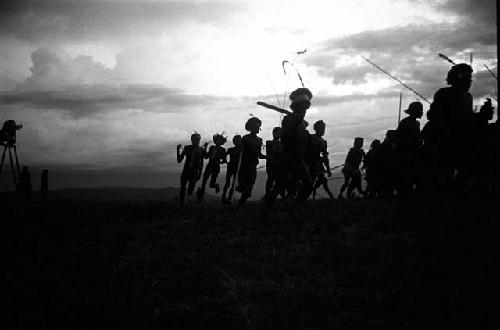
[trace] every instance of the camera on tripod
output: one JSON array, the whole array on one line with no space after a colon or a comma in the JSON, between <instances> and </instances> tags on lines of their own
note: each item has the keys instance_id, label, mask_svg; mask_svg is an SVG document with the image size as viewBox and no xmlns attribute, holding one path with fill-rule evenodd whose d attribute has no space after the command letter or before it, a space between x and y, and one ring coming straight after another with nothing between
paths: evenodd
<instances>
[{"instance_id":1,"label":"camera on tripod","mask_svg":"<svg viewBox=\"0 0 500 330\"><path fill-rule=\"evenodd\" d=\"M0 132L0 143L2 146L11 147L15 146L16 142L17 131L23 128L23 125L19 124L18 124L13 120L9 120L5 121Z\"/></svg>"},{"instance_id":2,"label":"camera on tripod","mask_svg":"<svg viewBox=\"0 0 500 330\"><path fill-rule=\"evenodd\" d=\"M0 165L0 174L1 174L5 159L7 154L8 155L13 181L17 191L18 191L21 172L20 164L17 153L16 142L17 131L21 129L23 126L18 124L13 120L8 120L4 122L4 123L0 132L0 144L3 148Z\"/></svg>"}]
</instances>

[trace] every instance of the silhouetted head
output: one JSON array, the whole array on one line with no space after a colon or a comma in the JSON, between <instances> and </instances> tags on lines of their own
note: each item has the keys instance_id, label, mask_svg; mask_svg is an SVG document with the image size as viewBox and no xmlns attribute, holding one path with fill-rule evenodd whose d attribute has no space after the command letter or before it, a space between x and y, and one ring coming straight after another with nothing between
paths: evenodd
<instances>
[{"instance_id":1,"label":"silhouetted head","mask_svg":"<svg viewBox=\"0 0 500 330\"><path fill-rule=\"evenodd\" d=\"M310 90L306 88L299 88L291 92L289 97L291 101L291 103L290 107L294 113L297 113L303 116L305 116L305 112L309 108L311 104L311 100L313 96Z\"/></svg>"},{"instance_id":2,"label":"silhouetted head","mask_svg":"<svg viewBox=\"0 0 500 330\"><path fill-rule=\"evenodd\" d=\"M281 139L281 127L274 127L272 131L273 139L278 140L280 137Z\"/></svg>"},{"instance_id":3,"label":"silhouetted head","mask_svg":"<svg viewBox=\"0 0 500 330\"><path fill-rule=\"evenodd\" d=\"M487 99L481 107L479 112L480 114L484 119L489 121L490 120L493 118L494 110L494 106L493 108L491 100L492 99L488 98Z\"/></svg>"},{"instance_id":4,"label":"silhouetted head","mask_svg":"<svg viewBox=\"0 0 500 330\"><path fill-rule=\"evenodd\" d=\"M370 145L370 149L372 150L376 150L379 147L381 143L380 140L376 139L375 140L374 139Z\"/></svg>"},{"instance_id":5,"label":"silhouetted head","mask_svg":"<svg viewBox=\"0 0 500 330\"><path fill-rule=\"evenodd\" d=\"M241 146L241 141L242 139L241 135L238 134L233 137L232 141L235 146Z\"/></svg>"},{"instance_id":6,"label":"silhouetted head","mask_svg":"<svg viewBox=\"0 0 500 330\"><path fill-rule=\"evenodd\" d=\"M385 141L390 142L394 142L396 137L397 131L395 130L388 130L386 133L385 139L384 143Z\"/></svg>"},{"instance_id":7,"label":"silhouetted head","mask_svg":"<svg viewBox=\"0 0 500 330\"><path fill-rule=\"evenodd\" d=\"M216 133L216 134L213 135L213 141L215 145L220 146L226 143L227 139L221 134Z\"/></svg>"},{"instance_id":8,"label":"silhouetted head","mask_svg":"<svg viewBox=\"0 0 500 330\"><path fill-rule=\"evenodd\" d=\"M410 103L409 107L405 111L405 113L409 114L411 117L420 118L422 117L423 113L423 104L420 102L417 101Z\"/></svg>"},{"instance_id":9,"label":"silhouetted head","mask_svg":"<svg viewBox=\"0 0 500 330\"><path fill-rule=\"evenodd\" d=\"M354 147L357 148L362 148L363 146L364 139L361 137L356 137L354 140Z\"/></svg>"},{"instance_id":10,"label":"silhouetted head","mask_svg":"<svg viewBox=\"0 0 500 330\"><path fill-rule=\"evenodd\" d=\"M323 136L325 133L326 125L324 121L322 120L318 120L313 124L313 128L317 135L319 136Z\"/></svg>"},{"instance_id":11,"label":"silhouetted head","mask_svg":"<svg viewBox=\"0 0 500 330\"><path fill-rule=\"evenodd\" d=\"M468 91L470 89L472 81L472 74L473 70L470 65L463 63L459 63L461 64L454 65L450 70L447 75L446 80L449 85L456 87L464 91Z\"/></svg>"},{"instance_id":12,"label":"silhouetted head","mask_svg":"<svg viewBox=\"0 0 500 330\"><path fill-rule=\"evenodd\" d=\"M259 118L255 117L250 117L245 124L245 129L250 132L252 133L256 133L257 134L260 130L261 124L262 126L262 122Z\"/></svg>"},{"instance_id":13,"label":"silhouetted head","mask_svg":"<svg viewBox=\"0 0 500 330\"><path fill-rule=\"evenodd\" d=\"M201 139L201 135L198 133L193 133L191 136L191 141L192 145L199 146L200 144Z\"/></svg>"}]
</instances>

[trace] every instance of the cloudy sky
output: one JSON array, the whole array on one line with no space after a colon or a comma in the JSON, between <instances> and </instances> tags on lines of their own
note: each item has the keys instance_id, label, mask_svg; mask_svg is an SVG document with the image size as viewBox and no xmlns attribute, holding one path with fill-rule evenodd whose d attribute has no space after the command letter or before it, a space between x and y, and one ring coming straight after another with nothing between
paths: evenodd
<instances>
[{"instance_id":1,"label":"cloudy sky","mask_svg":"<svg viewBox=\"0 0 500 330\"><path fill-rule=\"evenodd\" d=\"M446 86L445 79L449 64L438 57L436 53L444 53L457 62L469 62L473 53L474 81L472 91L476 105L495 94L495 85L484 64L496 71L496 28L494 0L469 1L465 0L408 1L402 0L246 1L181 1L83 0L78 1L18 0L0 2L0 120L13 119L25 125L18 138L19 152L22 162L35 168L63 169L91 173L122 173L121 185L138 185L137 180L128 182L127 173L156 173L165 175L181 170L175 162L175 144L187 144L192 131L201 132L203 141L209 141L214 133L225 131L231 137L237 133L244 134L244 123L251 114L263 119L262 138L269 139L271 129L279 123L280 115L254 105L260 99L275 104L283 104L286 94L301 84L293 70L283 73L281 62L295 60L295 66L314 95L312 108L307 116L310 123L322 118L327 124L327 138L333 165L340 164L355 136L364 136L368 143L396 125L400 90L403 92L403 109L417 97L361 59L363 55L404 81L431 101L436 89ZM158 176L157 185L169 185ZM296 57L296 52L305 49L306 53Z\"/></svg>"}]
</instances>

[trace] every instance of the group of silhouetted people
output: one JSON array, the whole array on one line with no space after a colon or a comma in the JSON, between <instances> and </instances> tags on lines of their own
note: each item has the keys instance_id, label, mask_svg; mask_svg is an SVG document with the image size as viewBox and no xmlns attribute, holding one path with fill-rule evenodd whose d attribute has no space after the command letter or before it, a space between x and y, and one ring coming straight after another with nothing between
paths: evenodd
<instances>
[{"instance_id":1,"label":"group of silhouetted people","mask_svg":"<svg viewBox=\"0 0 500 330\"><path fill-rule=\"evenodd\" d=\"M208 179L210 178L210 188L214 188L216 194L220 189L217 180L221 164L227 164L226 179L222 194L222 201L229 204L233 198L234 190L241 194L239 204L243 204L251 196L256 179L259 159L266 159L266 171L267 175L265 201L269 207L280 194L284 198L294 199L298 202L305 201L318 187L323 187L332 199L325 174L332 176L328 158L327 143L323 138L326 126L323 121L317 121L313 126L315 133L310 135L306 128L308 124L304 119L306 111L310 106L311 92L306 88L299 88L290 94L291 110L283 119L281 127L275 127L272 132L273 138L264 144L259 135L262 123L258 117L250 117L245 124L245 129L249 132L242 137L238 134L233 137L233 146L226 151L223 146L228 139L221 134L214 134L213 139L214 145L207 150L208 142L200 146L201 136L197 133L191 134L192 145L182 148L181 144L177 146L177 159L179 163L186 157L181 179L180 204L184 203L187 188L187 195L193 194L196 182L203 176L201 187L197 189L196 194L198 200L203 199ZM203 172L204 159L209 160ZM261 153L264 147L267 154Z\"/></svg>"},{"instance_id":2,"label":"group of silhouetted people","mask_svg":"<svg viewBox=\"0 0 500 330\"><path fill-rule=\"evenodd\" d=\"M472 68L466 64L457 64L452 67L447 76L447 83L451 86L437 90L430 108L426 113L428 121L421 130L419 120L423 115L423 105L419 102L412 102L405 112L409 115L399 122L397 129L387 131L384 141L374 140L368 152L363 158L363 167L366 171L367 185L365 191L361 192L358 167L361 151L354 152L362 144L362 139L357 141L358 147L354 146L348 154L343 172L346 177L346 182L340 192L348 185L349 177L351 190L358 188L363 195L384 197L396 194L401 195L417 191L431 192L441 188L448 188L459 192L500 193L499 173L500 138L499 121L488 123L493 118L494 108L488 97L477 113L473 109L473 100L469 91L472 80Z\"/></svg>"},{"instance_id":3,"label":"group of silhouetted people","mask_svg":"<svg viewBox=\"0 0 500 330\"><path fill-rule=\"evenodd\" d=\"M486 100L478 112L474 112L470 93L472 69L468 64L458 64L451 67L446 80L450 86L437 91L427 113L428 122L421 130L419 120L424 115L423 103L413 101L405 112L409 115L400 121L396 129L388 130L383 141L373 140L366 155L363 149L364 138L356 137L343 165L344 182L340 189L339 198L343 198L345 190L348 198L358 195L373 197L385 197L406 194L416 191L430 191L436 188L451 188L461 190L477 190L485 192L496 192L500 190L498 170L500 149L499 122L489 123L493 116L493 107L490 99ZM298 88L290 94L290 111L268 106L285 114L280 127L275 127L272 132L273 139L265 142L266 155L262 154L263 142L258 135L262 122L254 116L246 122L245 128L248 132L246 136L234 135L233 146L226 151L223 146L227 139L221 133L213 136L213 145L207 150L207 143L200 147L200 136L197 132L191 136L192 145L185 147L181 153L178 145L177 162L186 157L181 179L180 201L183 205L187 184L188 194L193 194L195 183L201 178L204 159L208 159L201 186L197 191L197 198L202 200L208 179L217 194L220 190L217 180L221 164L227 163L226 179L222 195L222 201L229 204L235 190L241 193L239 204L243 204L251 195L256 178L259 159L266 159L266 171L267 177L264 201L266 209L270 208L278 196L291 199L296 203L305 202L310 196L315 197L317 188L323 187L330 198L334 198L325 175L332 176L328 156L327 143L323 138L327 124L321 119L313 124L313 135L307 131L308 124L304 117L311 104L312 94L308 88ZM362 188L362 170L365 170L366 189Z\"/></svg>"}]
</instances>

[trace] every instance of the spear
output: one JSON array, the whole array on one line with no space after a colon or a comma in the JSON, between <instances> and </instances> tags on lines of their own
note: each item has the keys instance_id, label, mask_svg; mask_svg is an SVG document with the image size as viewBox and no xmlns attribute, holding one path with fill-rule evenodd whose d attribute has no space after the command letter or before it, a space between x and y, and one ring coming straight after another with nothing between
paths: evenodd
<instances>
[{"instance_id":1,"label":"spear","mask_svg":"<svg viewBox=\"0 0 500 330\"><path fill-rule=\"evenodd\" d=\"M291 111L284 109L278 107L264 102L259 102L261 101L257 102L257 105L259 105L272 110L279 112L279 113L287 115L292 113Z\"/></svg>"},{"instance_id":2,"label":"spear","mask_svg":"<svg viewBox=\"0 0 500 330\"><path fill-rule=\"evenodd\" d=\"M388 72L365 57L363 56L361 56L363 59L381 71L386 74L393 79L412 92L428 103L431 104L431 102L426 98L418 92Z\"/></svg>"}]
</instances>

